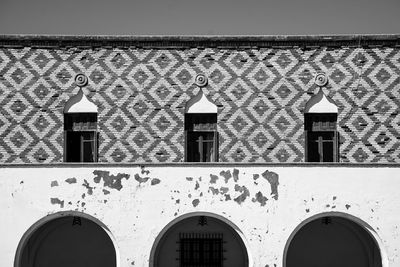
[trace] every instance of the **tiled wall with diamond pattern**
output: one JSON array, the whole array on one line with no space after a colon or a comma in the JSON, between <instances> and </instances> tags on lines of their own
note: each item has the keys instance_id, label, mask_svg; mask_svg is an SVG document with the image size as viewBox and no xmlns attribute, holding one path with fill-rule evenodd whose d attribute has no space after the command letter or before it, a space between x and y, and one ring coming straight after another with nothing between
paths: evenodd
<instances>
[{"instance_id":1,"label":"tiled wall with diamond pattern","mask_svg":"<svg viewBox=\"0 0 400 267\"><path fill-rule=\"evenodd\" d=\"M199 91L193 80L198 73L204 73L210 81L204 91L218 106L218 130L220 134L219 153L221 162L304 162L304 151L303 110L306 103L317 90L313 80L316 73L322 71L329 76L329 84L324 90L339 106L340 162L400 162L400 51L398 47L382 47L342 46L333 48L321 46L307 47L245 48L191 47L137 48L133 47L117 48L108 46L94 47L54 47L46 48L26 46L0 47L0 163L54 163L63 161L63 109L65 102L79 90L73 80L77 73L83 73L89 77L89 84L83 90L99 108L99 129L100 135L99 162L181 162L184 157L184 110L186 102Z\"/></svg>"}]
</instances>

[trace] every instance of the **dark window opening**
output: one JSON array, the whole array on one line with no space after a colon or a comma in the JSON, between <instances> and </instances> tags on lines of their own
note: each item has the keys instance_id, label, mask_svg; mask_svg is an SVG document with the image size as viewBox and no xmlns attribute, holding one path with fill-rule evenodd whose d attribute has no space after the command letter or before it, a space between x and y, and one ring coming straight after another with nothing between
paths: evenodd
<instances>
[{"instance_id":1,"label":"dark window opening","mask_svg":"<svg viewBox=\"0 0 400 267\"><path fill-rule=\"evenodd\" d=\"M97 113L74 113L72 114L64 114L65 147L65 162L97 162L98 135L97 130Z\"/></svg>"},{"instance_id":2,"label":"dark window opening","mask_svg":"<svg viewBox=\"0 0 400 267\"><path fill-rule=\"evenodd\" d=\"M223 257L223 235L220 233L180 233L180 251L179 255L180 267L222 267L224 258Z\"/></svg>"},{"instance_id":3,"label":"dark window opening","mask_svg":"<svg viewBox=\"0 0 400 267\"><path fill-rule=\"evenodd\" d=\"M322 113L320 114L305 114L305 127L306 145L305 143L306 151L306 162L337 162L339 154L338 143L338 134L336 130L337 118L337 114L335 113L332 114L328 113Z\"/></svg>"},{"instance_id":4,"label":"dark window opening","mask_svg":"<svg viewBox=\"0 0 400 267\"><path fill-rule=\"evenodd\" d=\"M218 162L218 143L217 120L217 114L185 114L185 128L186 144L185 157L187 162Z\"/></svg>"}]
</instances>

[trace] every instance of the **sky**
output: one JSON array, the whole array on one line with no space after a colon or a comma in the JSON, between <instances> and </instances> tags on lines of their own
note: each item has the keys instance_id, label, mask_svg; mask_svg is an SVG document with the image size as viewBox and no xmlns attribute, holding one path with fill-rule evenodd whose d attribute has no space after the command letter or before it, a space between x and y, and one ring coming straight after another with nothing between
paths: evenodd
<instances>
[{"instance_id":1,"label":"sky","mask_svg":"<svg viewBox=\"0 0 400 267\"><path fill-rule=\"evenodd\" d=\"M400 0L19 0L18 0L0 0L0 34L100 35L307 35L324 34L328 35L337 34L395 34L400 33Z\"/></svg>"}]
</instances>

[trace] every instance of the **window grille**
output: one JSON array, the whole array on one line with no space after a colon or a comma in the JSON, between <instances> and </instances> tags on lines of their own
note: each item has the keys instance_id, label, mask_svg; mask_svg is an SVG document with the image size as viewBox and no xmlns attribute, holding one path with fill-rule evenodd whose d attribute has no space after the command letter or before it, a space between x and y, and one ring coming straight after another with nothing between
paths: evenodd
<instances>
[{"instance_id":1,"label":"window grille","mask_svg":"<svg viewBox=\"0 0 400 267\"><path fill-rule=\"evenodd\" d=\"M222 267L224 258L223 255L223 233L180 233L179 238L180 247L179 254L179 267Z\"/></svg>"}]
</instances>

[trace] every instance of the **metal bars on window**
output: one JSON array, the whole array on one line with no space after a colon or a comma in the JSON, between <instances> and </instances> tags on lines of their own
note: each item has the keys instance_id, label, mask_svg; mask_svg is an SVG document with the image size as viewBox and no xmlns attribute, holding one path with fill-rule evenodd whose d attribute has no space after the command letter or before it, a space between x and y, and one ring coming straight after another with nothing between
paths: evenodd
<instances>
[{"instance_id":1,"label":"metal bars on window","mask_svg":"<svg viewBox=\"0 0 400 267\"><path fill-rule=\"evenodd\" d=\"M179 242L180 246L179 253L179 267L222 267L224 258L223 255L223 233L179 233Z\"/></svg>"}]
</instances>

